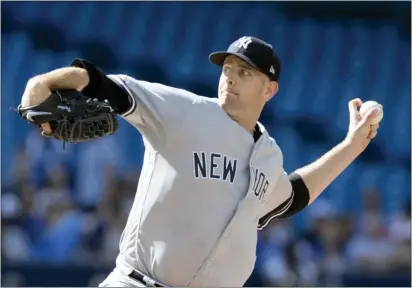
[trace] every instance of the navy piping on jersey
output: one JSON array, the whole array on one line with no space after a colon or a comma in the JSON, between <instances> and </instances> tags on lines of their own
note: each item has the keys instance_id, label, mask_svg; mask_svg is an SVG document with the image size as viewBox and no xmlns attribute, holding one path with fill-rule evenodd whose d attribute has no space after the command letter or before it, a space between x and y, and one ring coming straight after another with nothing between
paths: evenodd
<instances>
[{"instance_id":1,"label":"navy piping on jersey","mask_svg":"<svg viewBox=\"0 0 412 288\"><path fill-rule=\"evenodd\" d=\"M254 141L257 142L262 134L262 133L258 124L257 125L256 123L255 128L253 132Z\"/></svg>"},{"instance_id":2,"label":"navy piping on jersey","mask_svg":"<svg viewBox=\"0 0 412 288\"><path fill-rule=\"evenodd\" d=\"M291 196L285 201L280 205L278 207L271 211L260 219L258 225L258 230L262 230L264 228L269 224L271 220L287 211L291 206L293 201L294 195L294 191L292 190ZM259 125L256 124L253 135L255 142L259 139L262 134Z\"/></svg>"},{"instance_id":3,"label":"navy piping on jersey","mask_svg":"<svg viewBox=\"0 0 412 288\"><path fill-rule=\"evenodd\" d=\"M307 207L309 203L310 199L310 194L308 189L300 175L296 173L292 173L289 177L292 187L292 192L290 197L279 206L274 209L261 218L258 225L258 230L262 230L264 228L275 218L286 218L298 213Z\"/></svg>"},{"instance_id":4,"label":"navy piping on jersey","mask_svg":"<svg viewBox=\"0 0 412 288\"><path fill-rule=\"evenodd\" d=\"M286 212L291 206L293 202L294 198L294 191L292 190L291 196L280 205L271 211L261 218L260 219L258 225L258 230L263 230L270 222L270 221Z\"/></svg>"},{"instance_id":5,"label":"navy piping on jersey","mask_svg":"<svg viewBox=\"0 0 412 288\"><path fill-rule=\"evenodd\" d=\"M132 95L131 91L125 86L121 79L117 79L119 78L116 76L112 76L110 79L117 83L117 86L118 84L120 88L128 94L130 104L130 108L127 110L122 114L119 114L123 117L126 117L132 114L136 110L137 106L136 101Z\"/></svg>"}]
</instances>

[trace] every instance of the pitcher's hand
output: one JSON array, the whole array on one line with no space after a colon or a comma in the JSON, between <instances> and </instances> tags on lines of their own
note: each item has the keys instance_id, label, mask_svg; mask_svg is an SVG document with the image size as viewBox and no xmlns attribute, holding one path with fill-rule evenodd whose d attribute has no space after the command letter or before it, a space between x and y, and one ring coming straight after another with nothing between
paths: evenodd
<instances>
[{"instance_id":1,"label":"pitcher's hand","mask_svg":"<svg viewBox=\"0 0 412 288\"><path fill-rule=\"evenodd\" d=\"M379 110L375 108L369 111L363 118L361 117L358 109L362 104L362 100L358 98L353 100L348 103L349 109L350 118L348 132L345 140L349 142L352 145L356 146L359 150L359 152L363 152L369 144L371 140L377 136L377 130L380 124L372 125L371 123L373 118Z\"/></svg>"}]
</instances>

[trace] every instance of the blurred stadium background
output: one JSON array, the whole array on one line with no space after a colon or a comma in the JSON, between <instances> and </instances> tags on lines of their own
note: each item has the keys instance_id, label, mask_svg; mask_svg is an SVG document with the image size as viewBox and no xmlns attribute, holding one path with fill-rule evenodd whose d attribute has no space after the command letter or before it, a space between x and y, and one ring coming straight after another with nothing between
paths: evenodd
<instances>
[{"instance_id":1,"label":"blurred stadium background","mask_svg":"<svg viewBox=\"0 0 412 288\"><path fill-rule=\"evenodd\" d=\"M117 134L95 142L67 147L63 150L62 143L41 137L39 130L24 122L9 108L18 105L27 80L34 75L67 65L76 57L91 60L106 72L128 74L137 78L184 88L205 96L215 97L220 69L207 61L208 53L225 48L234 40L245 35L257 36L273 44L283 63L279 93L266 108L261 119L285 153L285 170L290 171L308 163L328 150L345 136L348 121L347 102L354 97L378 101L385 106L385 116L376 139L359 159L342 174L312 206L293 218L275 222L259 236L257 265L247 284L253 286L410 286L411 225L410 218L411 148L410 111L411 105L410 2L99 2L1 2L2 40L1 133L2 286L96 286L113 267L118 250L118 241L133 199L143 158L143 147L140 134L123 120Z\"/></svg>"}]
</instances>

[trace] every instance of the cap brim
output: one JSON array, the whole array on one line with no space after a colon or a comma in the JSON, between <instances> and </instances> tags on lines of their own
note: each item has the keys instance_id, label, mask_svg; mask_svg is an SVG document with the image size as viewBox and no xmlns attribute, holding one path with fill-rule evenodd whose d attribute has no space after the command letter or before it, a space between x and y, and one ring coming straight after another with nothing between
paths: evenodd
<instances>
[{"instance_id":1,"label":"cap brim","mask_svg":"<svg viewBox=\"0 0 412 288\"><path fill-rule=\"evenodd\" d=\"M243 60L255 68L259 70L259 69L249 58L242 54L230 52L222 51L218 51L220 52L215 52L211 54L210 53L209 59L212 63L221 67L222 67L226 58L231 55L236 56Z\"/></svg>"}]
</instances>

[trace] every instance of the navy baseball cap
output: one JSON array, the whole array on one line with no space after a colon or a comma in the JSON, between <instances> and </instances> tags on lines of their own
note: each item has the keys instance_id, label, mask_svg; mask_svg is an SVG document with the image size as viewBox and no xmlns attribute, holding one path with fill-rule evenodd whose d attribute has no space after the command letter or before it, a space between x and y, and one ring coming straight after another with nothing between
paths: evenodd
<instances>
[{"instance_id":1,"label":"navy baseball cap","mask_svg":"<svg viewBox=\"0 0 412 288\"><path fill-rule=\"evenodd\" d=\"M278 81L281 70L281 64L278 56L271 45L260 39L253 37L246 36L240 38L232 43L226 51L220 51L210 54L209 59L212 63L222 67L226 58L231 55L237 56L269 77L273 81Z\"/></svg>"}]
</instances>

